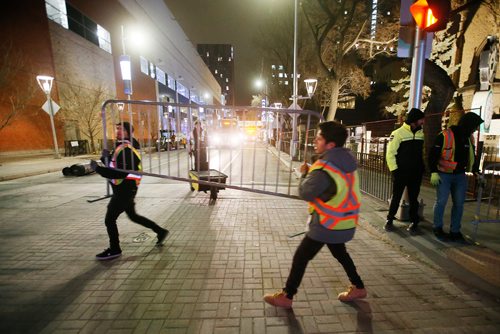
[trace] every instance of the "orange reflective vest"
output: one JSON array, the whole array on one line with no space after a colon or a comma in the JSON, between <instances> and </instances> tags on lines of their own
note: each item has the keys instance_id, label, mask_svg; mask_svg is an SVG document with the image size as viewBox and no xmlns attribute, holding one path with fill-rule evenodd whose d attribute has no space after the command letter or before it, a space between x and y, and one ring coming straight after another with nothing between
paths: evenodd
<instances>
[{"instance_id":1,"label":"orange reflective vest","mask_svg":"<svg viewBox=\"0 0 500 334\"><path fill-rule=\"evenodd\" d=\"M118 157L121 152L127 148L130 148L135 155L140 159L141 157L139 151L133 147L133 145L128 141L123 141L114 151L112 158L110 162L109 167L113 168L117 168L117 164L116 162ZM130 173L124 178L130 180L135 180L137 187L140 183L143 175ZM122 183L124 179L112 179L111 181L114 185L118 185ZM138 171L142 171L142 164L140 161L137 167L138 167Z\"/></svg>"},{"instance_id":2,"label":"orange reflective vest","mask_svg":"<svg viewBox=\"0 0 500 334\"><path fill-rule=\"evenodd\" d=\"M454 159L455 151L455 139L453 131L449 128L442 131L443 137L443 144L440 157L437 168L441 172L448 173L452 173L456 169L457 163ZM474 158L474 150L471 142L469 137L469 156L467 168L467 171L471 171L473 166Z\"/></svg>"},{"instance_id":3,"label":"orange reflective vest","mask_svg":"<svg viewBox=\"0 0 500 334\"><path fill-rule=\"evenodd\" d=\"M330 230L345 230L355 228L358 223L360 204L360 192L357 172L346 173L327 161L323 160L317 160L311 167L309 172L320 169L328 173L335 183L337 191L335 195L326 202L318 198L309 203L309 213L316 212L319 216L320 223L326 228Z\"/></svg>"}]
</instances>

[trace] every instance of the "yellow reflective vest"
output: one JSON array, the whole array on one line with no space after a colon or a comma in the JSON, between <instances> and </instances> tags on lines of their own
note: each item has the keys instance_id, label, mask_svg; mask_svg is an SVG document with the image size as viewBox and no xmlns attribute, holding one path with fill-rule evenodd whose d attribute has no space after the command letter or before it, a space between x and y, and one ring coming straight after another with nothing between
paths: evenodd
<instances>
[{"instance_id":1,"label":"yellow reflective vest","mask_svg":"<svg viewBox=\"0 0 500 334\"><path fill-rule=\"evenodd\" d=\"M318 198L316 198L309 203L309 213L316 212L319 216L319 221L321 225L330 230L345 230L355 228L358 223L360 204L360 195L358 175L356 171L349 173L344 172L332 164L325 160L317 160L310 168L309 172L316 170L322 170L328 173L328 174L335 183L337 189L336 193L332 198L325 202Z\"/></svg>"},{"instance_id":2,"label":"yellow reflective vest","mask_svg":"<svg viewBox=\"0 0 500 334\"><path fill-rule=\"evenodd\" d=\"M118 157L126 148L130 148L132 151L140 160L141 156L139 152L130 142L125 140L118 146L116 148L113 153L111 161L109 167L113 168L117 168L117 161ZM140 183L143 175L130 173L124 178L130 180L135 180L137 187ZM111 181L114 185L118 185L122 183L124 179L112 179ZM137 167L137 171L142 171L142 162L140 161ZM127 169L132 166L124 166L123 169Z\"/></svg>"}]
</instances>

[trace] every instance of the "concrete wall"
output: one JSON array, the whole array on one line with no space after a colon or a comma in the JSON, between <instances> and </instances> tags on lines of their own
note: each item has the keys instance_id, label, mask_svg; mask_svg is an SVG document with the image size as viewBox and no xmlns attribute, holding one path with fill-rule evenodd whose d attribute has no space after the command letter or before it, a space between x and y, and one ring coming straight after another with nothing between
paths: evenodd
<instances>
[{"instance_id":1,"label":"concrete wall","mask_svg":"<svg viewBox=\"0 0 500 334\"><path fill-rule=\"evenodd\" d=\"M96 87L101 86L109 92L110 97L116 97L116 88L114 72L114 65L112 55L90 42L82 38L73 32L64 28L56 23L49 21L49 25L51 38L56 78L60 94L60 105L63 107L58 116L66 119L64 127L65 140L90 139L87 137L83 136L78 126L65 117L64 105L72 103L74 101L65 101L65 97L72 95L66 92L72 87L77 91L84 92L83 96L88 96L89 92ZM95 111L97 117L100 117L100 108ZM104 99L99 103L104 103Z\"/></svg>"}]
</instances>

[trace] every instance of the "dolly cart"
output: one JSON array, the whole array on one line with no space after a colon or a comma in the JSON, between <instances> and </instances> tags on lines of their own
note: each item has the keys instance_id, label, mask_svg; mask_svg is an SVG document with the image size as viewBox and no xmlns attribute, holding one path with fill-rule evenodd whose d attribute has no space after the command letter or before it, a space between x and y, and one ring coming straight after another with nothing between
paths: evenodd
<instances>
[{"instance_id":1,"label":"dolly cart","mask_svg":"<svg viewBox=\"0 0 500 334\"><path fill-rule=\"evenodd\" d=\"M226 184L227 175L218 171L214 169L211 169L203 171L189 170L189 179L217 183ZM219 190L226 189L223 187L219 187L214 185L210 185L191 182L190 185L191 191L203 191L205 192L210 191L210 201L212 204L216 201L218 194Z\"/></svg>"}]
</instances>

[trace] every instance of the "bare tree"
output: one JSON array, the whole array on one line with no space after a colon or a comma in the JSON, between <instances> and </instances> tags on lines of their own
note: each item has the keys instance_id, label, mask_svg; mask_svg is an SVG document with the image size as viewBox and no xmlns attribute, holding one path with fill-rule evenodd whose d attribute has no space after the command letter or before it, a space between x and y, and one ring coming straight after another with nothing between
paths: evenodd
<instances>
[{"instance_id":1,"label":"bare tree","mask_svg":"<svg viewBox=\"0 0 500 334\"><path fill-rule=\"evenodd\" d=\"M101 84L92 88L87 88L75 85L60 85L61 101L63 111L61 117L65 122L72 122L76 124L83 135L90 140L90 147L92 152L96 152L96 140L99 134L102 133L102 126L101 107L103 102L111 97L111 93Z\"/></svg>"},{"instance_id":2,"label":"bare tree","mask_svg":"<svg viewBox=\"0 0 500 334\"><path fill-rule=\"evenodd\" d=\"M377 29L375 35L369 24L373 10L370 6L371 2L365 1L353 1L306 0L302 4L303 12L313 36L319 67L324 77L328 79L330 91L330 102L327 120L334 120L342 85L341 80L350 68L355 64L361 65L382 54L391 55L396 51L392 45L397 40L398 30L398 16L393 14L398 12L399 2L395 1L379 1L377 12ZM359 87L351 84L351 88L359 88L363 92L370 88L366 87L367 80L363 80L366 86Z\"/></svg>"},{"instance_id":3,"label":"bare tree","mask_svg":"<svg viewBox=\"0 0 500 334\"><path fill-rule=\"evenodd\" d=\"M0 105L5 111L0 114L0 131L11 124L15 118L19 113L27 108L36 91L36 83L33 77L30 63L28 58L21 52L13 47L12 43L6 42L0 45Z\"/></svg>"}]
</instances>

